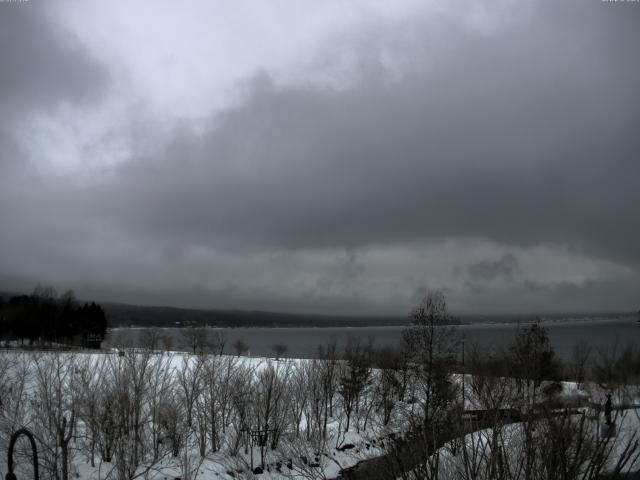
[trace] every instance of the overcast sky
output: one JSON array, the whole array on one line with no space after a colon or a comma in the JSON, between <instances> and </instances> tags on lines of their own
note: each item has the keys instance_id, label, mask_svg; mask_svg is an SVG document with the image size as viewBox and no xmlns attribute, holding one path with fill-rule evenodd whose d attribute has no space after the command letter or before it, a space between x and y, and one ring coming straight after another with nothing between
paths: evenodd
<instances>
[{"instance_id":1,"label":"overcast sky","mask_svg":"<svg viewBox=\"0 0 640 480\"><path fill-rule=\"evenodd\" d=\"M405 314L427 289L444 289L453 312L465 313L633 310L640 308L640 2L568 1L279 0L259 1L70 0L44 1L0 2L0 290L31 290L36 283L74 290L79 298L180 306L349 314Z\"/></svg>"}]
</instances>

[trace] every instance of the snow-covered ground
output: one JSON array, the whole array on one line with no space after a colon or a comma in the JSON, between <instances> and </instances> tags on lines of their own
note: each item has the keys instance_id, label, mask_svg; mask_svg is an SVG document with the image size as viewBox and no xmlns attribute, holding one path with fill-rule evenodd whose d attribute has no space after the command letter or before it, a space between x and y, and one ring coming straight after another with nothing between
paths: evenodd
<instances>
[{"instance_id":1,"label":"snow-covered ground","mask_svg":"<svg viewBox=\"0 0 640 480\"><path fill-rule=\"evenodd\" d=\"M363 460L384 454L389 432L401 432L407 425L407 413L414 408L413 404L397 402L388 423L384 424L378 406L365 399L359 404L361 410L353 414L350 427L346 430L344 405L336 397L333 415L327 419L327 434L325 440L306 432L310 422L309 409L302 408L296 423L288 419L276 448L250 446L250 442L238 440L239 430L231 420L227 430L220 435L218 451L199 454L196 428L185 433L181 441L182 448L177 456L166 454L157 459L141 461L136 475L147 480L162 480L189 477L193 480L229 480L241 478L282 479L310 479L335 478L340 470L354 465ZM46 425L39 416L45 415L41 389L47 382L38 377L35 359L57 356L63 360L73 358L71 375L85 376L84 381L92 388L98 387L106 364L115 365L130 357L145 354L128 352L121 356L116 351L109 353L26 353L0 351L0 391L3 401L0 407L0 446L6 448L10 433L23 425L41 433ZM284 402L292 406L303 394L295 376L315 361L304 359L279 359L260 357L217 356L221 366L227 365L243 375L258 379L262 373L277 372L285 383ZM115 461L105 461L95 450L93 467L86 437L89 427L79 409L74 413L79 419L73 434L78 438L71 442L72 478L99 480L117 478ZM603 404L605 398L602 390L594 385L578 385L572 382L562 382L558 397L573 405L580 405L584 415L588 415L590 428L598 429L602 420L586 403ZM158 378L168 371L175 382L181 372L194 368L203 358L183 353L162 353L154 356L155 362L149 368L157 368ZM617 418L619 439L613 459L620 455L623 442L640 429L639 410L631 409ZM473 376L453 375L453 382L461 389L464 384L465 409L480 409L483 405L472 389ZM460 457L453 454L455 445L449 443L440 451L443 464L443 475L460 467ZM514 448L522 444L522 427L519 423L505 426L500 435ZM637 389L616 392L613 404L640 405ZM464 443L472 446L485 445L493 433L490 429L465 436ZM83 392L61 391L63 403L74 398L79 402ZM0 460L0 475L6 474L5 455ZM64 415L71 416L70 403L61 408ZM265 455L264 470L259 474L257 469L261 463L261 455ZM370 386L362 395L372 395L374 386ZM71 379L61 382L62 387L70 386ZM185 410L179 410L180 415L185 416ZM181 391L176 387L172 394ZM22 374L23 384L18 383Z\"/></svg>"},{"instance_id":2,"label":"snow-covered ground","mask_svg":"<svg viewBox=\"0 0 640 480\"><path fill-rule=\"evenodd\" d=\"M265 460L263 472L257 478L271 479L312 478L331 478L337 476L341 469L351 466L364 459L380 455L383 451L379 445L380 437L380 426L376 419L372 419L366 429L360 430L356 422L346 432L336 404L336 414L327 421L327 438L320 443L307 439L303 432L297 437L292 430L284 432L276 450L264 447ZM253 478L261 462L261 446L241 446L235 454L230 453L236 431L221 435L219 440L221 447L219 451L201 457L194 442L176 457L169 455L154 464L152 469L147 472L141 466L139 476L148 480L163 480L184 477L186 468L193 480ZM74 363L90 370L90 376L97 381L105 362L116 362L124 361L117 350L109 353L78 353L22 352L13 350L0 353L6 365L11 365L0 378L2 391L17 393L14 385L10 385L25 366L32 371L35 367L31 359L58 356L64 359L73 358ZM305 359L279 359L263 357L219 356L220 362L231 362L234 369L258 377L266 368L275 367L287 375L312 361ZM114 462L104 461L96 451L94 467L85 449L74 446L72 477L99 480L115 478L117 474ZM39 413L29 410L29 403L33 406L37 397L38 383L35 376L31 374L26 380L22 390L22 401L26 401L26 411L22 411L21 415L27 428L34 428L34 417ZM199 362L199 357L179 352L158 354L162 359L162 368L177 373ZM9 416L9 410L5 408L2 412L0 445L7 447L9 434L24 424ZM75 433L80 436L87 427L80 419ZM4 455L0 460L0 474L4 476L7 469ZM304 432L307 420L302 416L299 429ZM127 351L124 355L144 355ZM296 395L296 391L286 392L287 396Z\"/></svg>"}]
</instances>

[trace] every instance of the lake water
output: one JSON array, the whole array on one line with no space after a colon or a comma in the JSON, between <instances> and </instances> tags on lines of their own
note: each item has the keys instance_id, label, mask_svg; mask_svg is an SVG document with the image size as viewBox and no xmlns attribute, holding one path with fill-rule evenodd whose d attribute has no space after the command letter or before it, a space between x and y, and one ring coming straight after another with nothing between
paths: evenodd
<instances>
[{"instance_id":1,"label":"lake water","mask_svg":"<svg viewBox=\"0 0 640 480\"><path fill-rule=\"evenodd\" d=\"M397 346L404 326L353 327L352 328L338 327L316 328L214 328L210 330L222 332L226 341L226 351L233 353L232 345L239 339L249 346L249 354L255 356L273 356L273 346L277 344L287 345L286 357L312 358L320 345L325 345L335 340L341 347L351 338L365 342L372 342L374 346ZM617 344L620 348L628 343L640 344L640 324L632 319L603 319L601 320L585 320L548 322L542 323L548 330L551 343L558 356L568 358L577 342L585 341L595 349L609 349ZM516 324L473 324L458 327L467 343L475 342L483 346L503 346L512 339L517 328ZM126 334L137 345L143 345L145 336L149 335L149 329L141 328L120 328L110 331L107 341L118 335ZM170 336L173 350L188 350L180 328L163 328L160 335Z\"/></svg>"}]
</instances>

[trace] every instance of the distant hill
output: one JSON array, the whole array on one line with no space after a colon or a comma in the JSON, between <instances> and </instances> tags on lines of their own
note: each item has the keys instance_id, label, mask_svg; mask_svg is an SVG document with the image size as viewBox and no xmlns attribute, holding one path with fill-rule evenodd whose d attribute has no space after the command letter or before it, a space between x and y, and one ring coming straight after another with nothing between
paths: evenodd
<instances>
[{"instance_id":1,"label":"distant hill","mask_svg":"<svg viewBox=\"0 0 640 480\"><path fill-rule=\"evenodd\" d=\"M113 303L101 303L106 313L110 326L142 326L176 327L192 325L206 325L224 327L356 327L379 326L403 326L411 323L409 316L348 316L309 314L300 314L264 311L188 309L171 307L141 306ZM548 322L571 320L585 320L599 318L626 318L631 314L626 313L601 313L588 315L568 313L545 315L530 314L492 315L467 315L451 317L453 324L465 324L482 323L495 324L532 322L539 319Z\"/></svg>"},{"instance_id":2,"label":"distant hill","mask_svg":"<svg viewBox=\"0 0 640 480\"><path fill-rule=\"evenodd\" d=\"M409 318L389 316L381 317L333 316L327 315L299 314L257 311L188 309L169 307L139 306L112 303L102 303L110 326L142 326L177 327L197 324L224 327L341 327L347 326L356 327L392 325L405 325L409 323Z\"/></svg>"},{"instance_id":3,"label":"distant hill","mask_svg":"<svg viewBox=\"0 0 640 480\"><path fill-rule=\"evenodd\" d=\"M159 306L147 306L126 304L111 302L99 302L105 312L109 327L149 327L153 326L162 327L176 327L194 325L206 325L224 327L304 327L356 327L394 325L405 325L409 323L409 316L346 316L284 313L261 311L205 309L193 309ZM0 298L7 300L11 297L24 294L24 292L18 292L0 291Z\"/></svg>"},{"instance_id":4,"label":"distant hill","mask_svg":"<svg viewBox=\"0 0 640 480\"><path fill-rule=\"evenodd\" d=\"M175 327L193 325L206 325L224 327L356 327L379 326L403 326L411 323L410 315L400 316L349 316L287 313L277 312L241 310L193 309L171 307L143 306L103 302L101 304L105 311L110 326L146 326ZM490 323L524 323L539 320L549 321L582 320L597 318L627 317L629 313L602 313L586 315L582 314L565 313L544 315L531 314L491 315L474 315L452 316L452 323L457 324Z\"/></svg>"},{"instance_id":5,"label":"distant hill","mask_svg":"<svg viewBox=\"0 0 640 480\"><path fill-rule=\"evenodd\" d=\"M401 326L410 324L411 320L408 315L402 316L350 316L284 313L263 311L208 309L192 309L172 307L134 305L110 302L99 302L105 312L109 327L148 327L152 326L163 327L176 327L194 325L206 325L224 327L356 327L379 326ZM460 324L485 323L507 323L530 322L539 319L547 321L582 320L593 318L626 318L638 314L627 312L602 313L589 314L579 313L536 314L466 315L452 317L453 323ZM23 293L0 291L0 297L6 299Z\"/></svg>"}]
</instances>

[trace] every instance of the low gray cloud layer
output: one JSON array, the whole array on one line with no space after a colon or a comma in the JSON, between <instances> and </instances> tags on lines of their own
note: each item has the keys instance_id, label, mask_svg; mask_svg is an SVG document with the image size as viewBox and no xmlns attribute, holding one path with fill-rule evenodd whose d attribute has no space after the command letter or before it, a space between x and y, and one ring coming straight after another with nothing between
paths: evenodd
<instances>
[{"instance_id":1,"label":"low gray cloud layer","mask_svg":"<svg viewBox=\"0 0 640 480\"><path fill-rule=\"evenodd\" d=\"M348 80L332 85L313 80L280 80L266 69L238 81L242 99L203 118L158 119L152 113L118 117L90 143L69 152L117 152L124 160L59 175L49 169L23 169L2 181L1 280L4 287L51 280L102 298L190 305L349 313L404 312L424 288L444 288L456 308L473 311L628 309L640 301L640 221L640 135L639 54L640 7L593 2L539 3L519 8L478 4L490 18L464 22L467 4L436 14L418 14L387 22L382 18L354 32L323 37L309 64L311 78L320 66L325 76L347 71ZM21 48L0 47L0 56L12 72L0 74L1 103L12 106L1 120L8 133L0 136L0 163L25 137L14 130L25 111L44 111L57 102L73 103L70 124L93 109L107 110L127 96L109 78L114 65L100 63L43 13L15 8L7 18L15 36L29 39ZM34 158L47 157L47 151L30 152ZM69 127L64 141L75 144Z\"/></svg>"}]
</instances>

